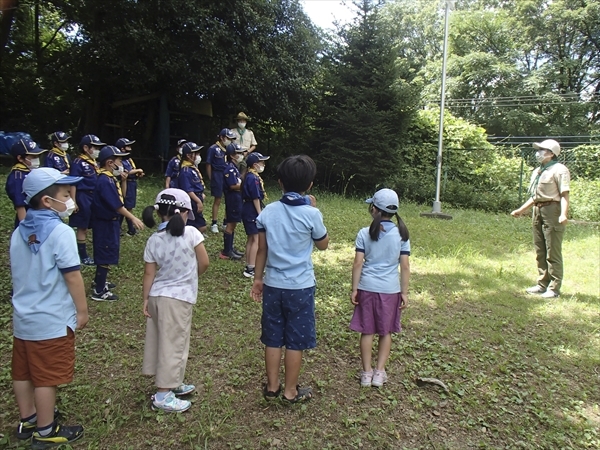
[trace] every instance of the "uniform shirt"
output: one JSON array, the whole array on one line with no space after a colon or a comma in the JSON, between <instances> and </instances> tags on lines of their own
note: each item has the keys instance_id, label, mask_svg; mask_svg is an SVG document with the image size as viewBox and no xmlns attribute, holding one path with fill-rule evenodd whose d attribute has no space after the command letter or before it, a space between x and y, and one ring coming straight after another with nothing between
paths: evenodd
<instances>
[{"instance_id":1,"label":"uniform shirt","mask_svg":"<svg viewBox=\"0 0 600 450\"><path fill-rule=\"evenodd\" d=\"M311 255L313 247L313 241L320 241L326 237L327 233L321 212L316 208L306 205L302 198L302 204L294 206L278 201L267 205L256 220L258 231L266 233L267 251L266 271L264 283L269 286L282 289L302 289L315 286L315 279Z\"/></svg>"},{"instance_id":2,"label":"uniform shirt","mask_svg":"<svg viewBox=\"0 0 600 450\"><path fill-rule=\"evenodd\" d=\"M356 239L356 252L364 253L364 261L358 285L358 289L371 292L386 294L392 294L401 292L398 268L400 255L410 255L410 241L403 241L396 226L393 222L386 220L381 222L383 229L380 233L378 241L373 241L370 237L368 227L362 228L359 232Z\"/></svg>"},{"instance_id":3,"label":"uniform shirt","mask_svg":"<svg viewBox=\"0 0 600 450\"><path fill-rule=\"evenodd\" d=\"M232 190L231 187L241 183L241 176L237 166L232 162L228 162L226 169L223 174L224 180L225 192L228 194L235 193L240 194L240 191Z\"/></svg>"},{"instance_id":4,"label":"uniform shirt","mask_svg":"<svg viewBox=\"0 0 600 450\"><path fill-rule=\"evenodd\" d=\"M242 188L242 197L245 202L250 201L251 203L254 199L258 199L261 201L261 205L265 197L265 194L263 186L261 177L256 173L249 170L246 174Z\"/></svg>"},{"instance_id":5,"label":"uniform shirt","mask_svg":"<svg viewBox=\"0 0 600 450\"><path fill-rule=\"evenodd\" d=\"M98 176L92 204L93 219L108 220L114 220L121 215L116 211L124 206L120 182L109 170L101 169Z\"/></svg>"},{"instance_id":6,"label":"uniform shirt","mask_svg":"<svg viewBox=\"0 0 600 450\"><path fill-rule=\"evenodd\" d=\"M25 201L26 196L23 192L23 182L28 174L30 173L30 169L25 165L21 163L17 163L12 168L7 178L5 185L5 189L8 196L12 202L15 208L20 207L29 207Z\"/></svg>"},{"instance_id":7,"label":"uniform shirt","mask_svg":"<svg viewBox=\"0 0 600 450\"><path fill-rule=\"evenodd\" d=\"M247 129L241 129L237 128L232 130L236 137L236 143L240 145L243 149L248 150L252 146L256 146L257 144L254 134L251 130Z\"/></svg>"},{"instance_id":8,"label":"uniform shirt","mask_svg":"<svg viewBox=\"0 0 600 450\"><path fill-rule=\"evenodd\" d=\"M71 161L70 157L66 152L61 149L53 148L46 156L45 163L47 167L53 168L61 172L69 170L71 165Z\"/></svg>"},{"instance_id":9,"label":"uniform shirt","mask_svg":"<svg viewBox=\"0 0 600 450\"><path fill-rule=\"evenodd\" d=\"M220 142L218 142L209 147L207 154L207 164L211 165L213 171L222 172L226 169L226 164L225 157L226 153Z\"/></svg>"},{"instance_id":10,"label":"uniform shirt","mask_svg":"<svg viewBox=\"0 0 600 450\"><path fill-rule=\"evenodd\" d=\"M537 180L537 186L532 194L534 202L560 201L561 194L570 190L570 173L567 167L559 163L555 163L544 170L540 167L536 168L532 173L530 185L530 190L534 187ZM539 175L539 181L537 179Z\"/></svg>"},{"instance_id":11,"label":"uniform shirt","mask_svg":"<svg viewBox=\"0 0 600 450\"><path fill-rule=\"evenodd\" d=\"M156 232L148 239L144 253L144 261L148 263L156 263L158 267L153 283L149 292L149 296L163 296L195 304L197 300L198 288L198 270L195 249L204 239L203 235L193 226L186 226L183 236L175 237L165 230Z\"/></svg>"},{"instance_id":12,"label":"uniform shirt","mask_svg":"<svg viewBox=\"0 0 600 450\"><path fill-rule=\"evenodd\" d=\"M192 163L188 161L182 161L181 167L177 181L177 187L187 193L193 192L202 200L201 196L205 189L202 177L197 167Z\"/></svg>"},{"instance_id":13,"label":"uniform shirt","mask_svg":"<svg viewBox=\"0 0 600 450\"><path fill-rule=\"evenodd\" d=\"M124 169L124 171L129 172L137 168L133 159L129 158L122 160L122 164ZM127 182L136 182L138 177L139 177L139 174L135 173L137 174L128 174L127 178Z\"/></svg>"},{"instance_id":14,"label":"uniform shirt","mask_svg":"<svg viewBox=\"0 0 600 450\"><path fill-rule=\"evenodd\" d=\"M93 159L87 155L82 154L74 159L71 165L70 171L70 175L83 178L76 186L76 190L87 191L95 190L98 171L99 170L94 159Z\"/></svg>"},{"instance_id":15,"label":"uniform shirt","mask_svg":"<svg viewBox=\"0 0 600 450\"><path fill-rule=\"evenodd\" d=\"M58 338L66 336L68 327L75 331L77 322L76 317L76 309L62 273L80 269L80 263L74 231L67 224L59 223L42 244L36 254L31 251L27 242L22 238L18 228L12 233L10 248L10 256L13 285L13 335L21 340L35 341Z\"/></svg>"},{"instance_id":16,"label":"uniform shirt","mask_svg":"<svg viewBox=\"0 0 600 450\"><path fill-rule=\"evenodd\" d=\"M181 157L177 155L170 160L166 168L165 177L169 177L171 178L169 187L173 188L177 188L177 181L176 181L180 171Z\"/></svg>"}]
</instances>

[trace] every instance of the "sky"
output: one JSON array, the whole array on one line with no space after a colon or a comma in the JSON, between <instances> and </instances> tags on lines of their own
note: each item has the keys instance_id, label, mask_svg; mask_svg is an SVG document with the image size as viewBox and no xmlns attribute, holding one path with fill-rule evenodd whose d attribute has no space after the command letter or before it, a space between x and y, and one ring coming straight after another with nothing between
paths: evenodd
<instances>
[{"instance_id":1,"label":"sky","mask_svg":"<svg viewBox=\"0 0 600 450\"><path fill-rule=\"evenodd\" d=\"M350 6L345 5L341 0L299 0L309 18L318 26L325 29L334 29L333 21L337 20L343 23L348 23L354 18L355 14L351 8L351 1L346 1Z\"/></svg>"}]
</instances>

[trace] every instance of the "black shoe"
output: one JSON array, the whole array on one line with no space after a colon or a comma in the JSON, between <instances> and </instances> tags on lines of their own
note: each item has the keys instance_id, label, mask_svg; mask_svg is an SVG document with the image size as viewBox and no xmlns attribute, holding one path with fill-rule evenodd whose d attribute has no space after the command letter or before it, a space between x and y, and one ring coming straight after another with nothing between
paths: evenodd
<instances>
[{"instance_id":1,"label":"black shoe","mask_svg":"<svg viewBox=\"0 0 600 450\"><path fill-rule=\"evenodd\" d=\"M131 231L130 229L128 232L127 230L127 235L131 236L132 237L136 235L137 233L137 231L135 230Z\"/></svg>"},{"instance_id":2,"label":"black shoe","mask_svg":"<svg viewBox=\"0 0 600 450\"><path fill-rule=\"evenodd\" d=\"M52 432L46 436L42 436L36 431L34 432L32 437L31 448L35 450L39 450L63 445L71 443L83 437L84 431L83 427L79 425L67 426L58 425L54 421Z\"/></svg>"},{"instance_id":3,"label":"black shoe","mask_svg":"<svg viewBox=\"0 0 600 450\"><path fill-rule=\"evenodd\" d=\"M221 251L219 255L220 259L239 260L241 259L241 256L232 251L228 253L227 254Z\"/></svg>"},{"instance_id":4,"label":"black shoe","mask_svg":"<svg viewBox=\"0 0 600 450\"><path fill-rule=\"evenodd\" d=\"M111 302L116 301L120 298L117 295L113 294L110 290L106 289L99 293L94 289L93 288L91 298L96 301L104 301Z\"/></svg>"},{"instance_id":5,"label":"black shoe","mask_svg":"<svg viewBox=\"0 0 600 450\"><path fill-rule=\"evenodd\" d=\"M116 284L107 281L105 284L105 289L111 290L109 289L114 289L118 286ZM92 289L94 289L94 291L96 287L96 283L93 281L91 285Z\"/></svg>"},{"instance_id":6,"label":"black shoe","mask_svg":"<svg viewBox=\"0 0 600 450\"><path fill-rule=\"evenodd\" d=\"M246 252L242 252L234 248L233 250L233 254L234 253L240 256L240 257L244 257L245 253Z\"/></svg>"},{"instance_id":7,"label":"black shoe","mask_svg":"<svg viewBox=\"0 0 600 450\"><path fill-rule=\"evenodd\" d=\"M16 433L16 437L21 440L25 440L31 438L36 428L37 423L32 423L25 421L20 421ZM56 422L60 417L60 413L56 407L54 413L54 421Z\"/></svg>"}]
</instances>

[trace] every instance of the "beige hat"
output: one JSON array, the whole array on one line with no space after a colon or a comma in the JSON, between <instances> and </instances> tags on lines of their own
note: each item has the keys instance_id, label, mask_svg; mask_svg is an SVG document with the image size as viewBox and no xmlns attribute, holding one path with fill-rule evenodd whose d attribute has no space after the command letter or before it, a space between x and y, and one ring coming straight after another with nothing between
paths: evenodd
<instances>
[{"instance_id":1,"label":"beige hat","mask_svg":"<svg viewBox=\"0 0 600 450\"><path fill-rule=\"evenodd\" d=\"M533 143L533 145L534 149L539 150L537 149L542 149L551 151L554 155L558 157L560 154L560 150L561 152L560 146L558 142L552 139L547 139L540 143Z\"/></svg>"},{"instance_id":2,"label":"beige hat","mask_svg":"<svg viewBox=\"0 0 600 450\"><path fill-rule=\"evenodd\" d=\"M233 119L236 120L244 120L248 121L251 119L243 112L239 112L237 116Z\"/></svg>"}]
</instances>

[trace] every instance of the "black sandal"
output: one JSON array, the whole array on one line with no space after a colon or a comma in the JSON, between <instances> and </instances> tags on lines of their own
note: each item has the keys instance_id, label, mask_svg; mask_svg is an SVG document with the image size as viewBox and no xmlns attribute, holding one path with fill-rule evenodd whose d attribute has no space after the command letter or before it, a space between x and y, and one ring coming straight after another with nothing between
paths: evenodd
<instances>
[{"instance_id":1,"label":"black sandal","mask_svg":"<svg viewBox=\"0 0 600 450\"><path fill-rule=\"evenodd\" d=\"M274 392L272 391L268 391L267 388L268 385L265 383L263 386L263 398L267 401L272 401L278 399L281 394L282 386L280 383L278 390Z\"/></svg>"},{"instance_id":2,"label":"black sandal","mask_svg":"<svg viewBox=\"0 0 600 450\"><path fill-rule=\"evenodd\" d=\"M288 403L293 404L310 400L312 397L312 387L300 387L300 385L297 385L297 395L293 399L289 399L282 394L282 400Z\"/></svg>"}]
</instances>

